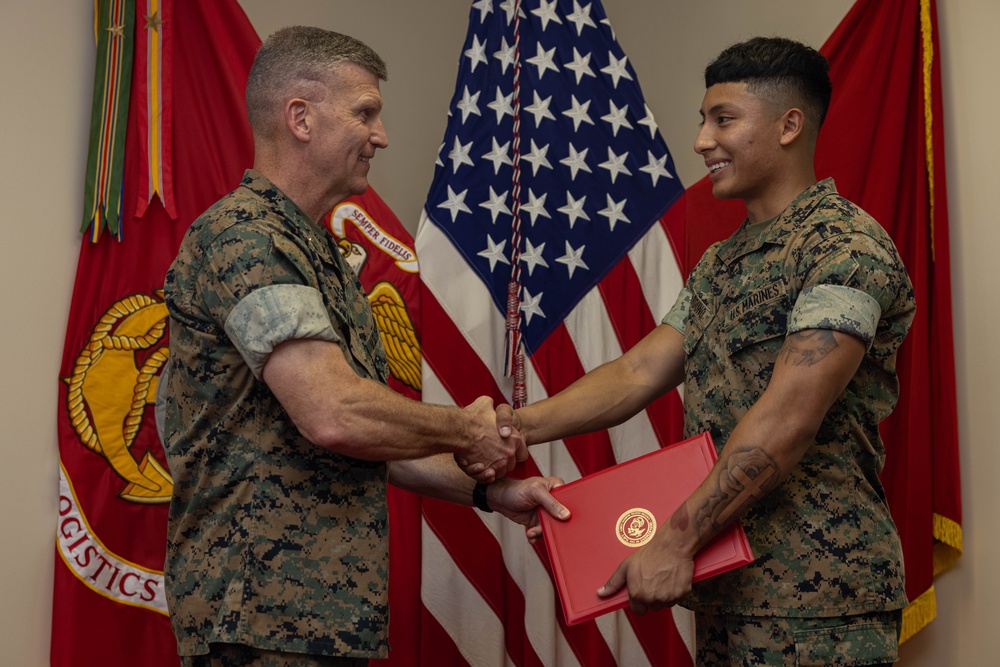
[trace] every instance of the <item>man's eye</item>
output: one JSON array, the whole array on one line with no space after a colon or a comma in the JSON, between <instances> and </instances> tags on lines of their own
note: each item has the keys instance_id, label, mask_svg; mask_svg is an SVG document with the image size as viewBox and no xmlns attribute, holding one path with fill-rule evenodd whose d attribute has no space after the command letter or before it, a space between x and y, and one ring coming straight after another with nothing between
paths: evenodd
<instances>
[{"instance_id":1,"label":"man's eye","mask_svg":"<svg viewBox=\"0 0 1000 667\"><path fill-rule=\"evenodd\" d=\"M717 122L721 124L721 123L725 123L732 120L732 117L726 116L720 116L718 117L717 118Z\"/></svg>"}]
</instances>

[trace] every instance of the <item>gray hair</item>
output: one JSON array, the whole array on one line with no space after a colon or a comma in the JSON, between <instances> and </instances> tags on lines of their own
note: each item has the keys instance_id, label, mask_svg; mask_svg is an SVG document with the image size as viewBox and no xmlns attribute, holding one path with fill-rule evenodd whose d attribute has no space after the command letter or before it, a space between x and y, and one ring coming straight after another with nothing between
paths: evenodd
<instances>
[{"instance_id":1,"label":"gray hair","mask_svg":"<svg viewBox=\"0 0 1000 667\"><path fill-rule=\"evenodd\" d=\"M273 132L274 112L284 101L283 97L291 85L303 82L325 82L332 68L341 63L352 63L362 67L384 81L388 76L386 64L376 52L364 43L350 36L315 27L293 26L277 30L265 40L256 55L249 73L246 91L246 101L250 124L255 134L269 135Z\"/></svg>"}]
</instances>

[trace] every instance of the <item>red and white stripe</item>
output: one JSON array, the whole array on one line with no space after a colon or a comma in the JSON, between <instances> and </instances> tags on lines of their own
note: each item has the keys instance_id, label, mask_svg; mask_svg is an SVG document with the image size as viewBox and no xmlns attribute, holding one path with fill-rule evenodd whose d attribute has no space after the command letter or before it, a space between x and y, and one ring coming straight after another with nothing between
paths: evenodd
<instances>
[{"instance_id":1,"label":"red and white stripe","mask_svg":"<svg viewBox=\"0 0 1000 667\"><path fill-rule=\"evenodd\" d=\"M482 667L507 665L596 666L692 665L693 621L684 609L638 616L623 610L577 626L564 626L544 555L526 542L522 528L496 515L425 499L422 529L422 664ZM435 226L422 219L415 243L421 266L422 294L423 401L431 403L465 405L484 393L498 402L510 402L512 380L504 376L504 315L447 237ZM657 324L672 304L683 282L664 224L655 224L613 271L583 299L526 364L528 402L534 402L560 390L582 374L622 354ZM628 422L605 432L534 446L524 474L556 475L568 482L612 464L633 458L680 438L680 399L675 393L660 400Z\"/></svg>"}]
</instances>

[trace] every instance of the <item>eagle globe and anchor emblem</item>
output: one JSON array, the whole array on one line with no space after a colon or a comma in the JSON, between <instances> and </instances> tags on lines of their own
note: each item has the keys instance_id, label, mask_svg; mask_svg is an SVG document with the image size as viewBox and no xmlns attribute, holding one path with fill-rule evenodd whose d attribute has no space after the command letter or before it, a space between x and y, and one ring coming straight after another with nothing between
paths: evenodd
<instances>
[{"instance_id":1,"label":"eagle globe and anchor emblem","mask_svg":"<svg viewBox=\"0 0 1000 667\"><path fill-rule=\"evenodd\" d=\"M71 375L63 380L67 385L67 407L70 421L79 440L86 448L103 457L125 483L117 496L123 500L143 504L169 503L174 483L169 471L147 450L139 461L130 452L143 425L147 407L154 405L158 381L168 357L166 334L168 314L161 289L152 295L132 294L117 301L105 312L94 327L87 343L78 355ZM385 347L391 374L401 383L418 391L421 387L421 349L405 301L397 288L389 281L379 281L367 296ZM392 255L400 268L415 274L417 265L412 251L386 234L355 204L346 207L355 225L367 232L371 241L382 240L375 247ZM364 267L368 252L363 245L344 239L344 216L331 216L330 230L338 239L338 248L359 276ZM385 238L394 242L387 251Z\"/></svg>"}]
</instances>

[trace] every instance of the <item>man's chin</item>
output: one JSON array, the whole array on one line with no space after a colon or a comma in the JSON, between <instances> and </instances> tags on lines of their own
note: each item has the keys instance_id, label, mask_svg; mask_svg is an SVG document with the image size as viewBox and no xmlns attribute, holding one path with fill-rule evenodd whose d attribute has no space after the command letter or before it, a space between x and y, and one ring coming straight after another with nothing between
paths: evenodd
<instances>
[{"instance_id":1,"label":"man's chin","mask_svg":"<svg viewBox=\"0 0 1000 667\"><path fill-rule=\"evenodd\" d=\"M712 183L712 193L715 198L722 200L740 199L739 195L732 188L727 186L723 181L718 183Z\"/></svg>"}]
</instances>

